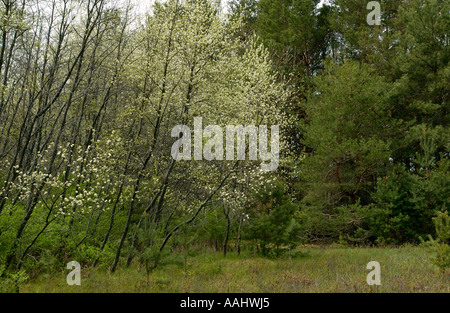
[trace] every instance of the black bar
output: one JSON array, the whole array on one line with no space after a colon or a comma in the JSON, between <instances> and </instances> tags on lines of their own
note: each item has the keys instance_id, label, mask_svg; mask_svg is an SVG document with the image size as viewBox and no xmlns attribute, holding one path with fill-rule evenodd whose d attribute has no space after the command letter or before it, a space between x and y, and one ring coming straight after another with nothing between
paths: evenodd
<instances>
[{"instance_id":1,"label":"black bar","mask_svg":"<svg viewBox=\"0 0 450 313\"><path fill-rule=\"evenodd\" d=\"M19 305L22 310L29 309L35 311L41 309L45 312L53 309L61 313L67 309L79 312L111 312L130 313L136 310L146 313L159 312L165 313L180 312L260 312L264 313L273 312L313 312L317 310L331 312L342 310L346 312L378 312L382 313L386 310L403 312L410 308L416 308L427 303L448 305L448 294L189 294L184 294L0 294L0 300L2 304L10 303Z\"/></svg>"}]
</instances>

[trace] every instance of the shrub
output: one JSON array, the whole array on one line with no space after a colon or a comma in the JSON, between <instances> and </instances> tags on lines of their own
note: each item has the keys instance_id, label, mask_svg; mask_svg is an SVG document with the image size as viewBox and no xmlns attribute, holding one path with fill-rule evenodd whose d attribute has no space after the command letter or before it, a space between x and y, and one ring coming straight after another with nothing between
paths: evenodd
<instances>
[{"instance_id":1,"label":"shrub","mask_svg":"<svg viewBox=\"0 0 450 313\"><path fill-rule=\"evenodd\" d=\"M437 239L433 239L433 237L428 235L429 241L425 242L422 238L423 245L430 247L434 253L434 255L431 260L431 262L440 268L444 273L450 266L450 217L447 212L439 212L436 218L432 218L436 229Z\"/></svg>"},{"instance_id":2,"label":"shrub","mask_svg":"<svg viewBox=\"0 0 450 313\"><path fill-rule=\"evenodd\" d=\"M23 270L13 273L5 273L5 266L0 266L0 293L19 293L19 291L20 285L27 281L29 278L25 271Z\"/></svg>"},{"instance_id":3,"label":"shrub","mask_svg":"<svg viewBox=\"0 0 450 313\"><path fill-rule=\"evenodd\" d=\"M433 220L436 228L436 232L440 242L436 250L436 255L431 261L436 265L443 271L450 267L450 217L447 212L439 212L437 218L436 216Z\"/></svg>"},{"instance_id":4,"label":"shrub","mask_svg":"<svg viewBox=\"0 0 450 313\"><path fill-rule=\"evenodd\" d=\"M257 195L257 205L256 203L257 212L251 221L246 233L246 238L257 242L261 251L264 256L279 256L283 250L287 249L290 251L300 242L299 238L302 231L298 207L293 203L281 184L276 184L275 186L267 188Z\"/></svg>"}]
</instances>

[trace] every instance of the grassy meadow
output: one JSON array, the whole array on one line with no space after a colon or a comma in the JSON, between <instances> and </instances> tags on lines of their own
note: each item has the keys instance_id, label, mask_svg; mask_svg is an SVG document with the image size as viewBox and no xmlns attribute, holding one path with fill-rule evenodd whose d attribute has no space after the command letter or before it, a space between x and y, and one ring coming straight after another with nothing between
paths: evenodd
<instances>
[{"instance_id":1,"label":"grassy meadow","mask_svg":"<svg viewBox=\"0 0 450 313\"><path fill-rule=\"evenodd\" d=\"M450 293L450 273L444 273L429 262L430 255L423 247L406 247L397 248L358 248L322 247L302 247L290 258L268 259L246 254L239 256L231 254L224 258L220 253L207 253L187 258L180 255L179 259L159 267L147 276L144 268L136 264L127 269L120 268L113 275L105 268L101 269L83 268L81 286L70 286L65 282L68 270L50 274L41 274L29 280L20 287L20 292L31 293L39 292L54 293L90 292L145 293L327 293L335 292L342 293L356 292L361 293L382 293L386 292L403 293ZM381 286L369 286L365 280L369 272L366 267L370 261L378 261L381 266Z\"/></svg>"}]
</instances>

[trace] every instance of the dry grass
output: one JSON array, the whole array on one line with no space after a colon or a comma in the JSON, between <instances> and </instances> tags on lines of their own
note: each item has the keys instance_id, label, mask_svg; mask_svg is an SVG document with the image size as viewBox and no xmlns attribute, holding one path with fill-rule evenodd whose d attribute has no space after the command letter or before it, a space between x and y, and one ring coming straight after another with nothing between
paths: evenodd
<instances>
[{"instance_id":1,"label":"dry grass","mask_svg":"<svg viewBox=\"0 0 450 313\"><path fill-rule=\"evenodd\" d=\"M202 293L206 292L217 293L227 292L264 293L340 292L450 292L450 274L441 272L429 262L429 254L422 247L396 248L302 248L300 255L292 259L287 258L274 260L247 255L239 257L234 255L224 258L219 254L209 253L189 258L186 270L184 264L170 264L158 268L147 278L144 270L137 266L127 269L121 269L112 275L105 269L83 269L82 286L67 286L66 281L67 270L56 275L43 274L21 286L21 292L133 292ZM378 261L381 265L382 286L369 286L366 282L368 271L365 266L371 261Z\"/></svg>"}]
</instances>

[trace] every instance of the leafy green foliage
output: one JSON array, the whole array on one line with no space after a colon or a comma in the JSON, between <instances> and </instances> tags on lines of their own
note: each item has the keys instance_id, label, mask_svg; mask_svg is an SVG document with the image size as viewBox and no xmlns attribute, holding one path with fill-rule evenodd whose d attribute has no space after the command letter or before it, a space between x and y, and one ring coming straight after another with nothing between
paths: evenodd
<instances>
[{"instance_id":1,"label":"leafy green foliage","mask_svg":"<svg viewBox=\"0 0 450 313\"><path fill-rule=\"evenodd\" d=\"M429 235L427 241L421 238L422 245L429 248L433 251L434 255L431 259L431 262L441 269L444 273L450 266L450 217L447 211L443 212L438 212L437 216L433 220L436 229L436 233L437 237L436 239Z\"/></svg>"},{"instance_id":2,"label":"leafy green foliage","mask_svg":"<svg viewBox=\"0 0 450 313\"><path fill-rule=\"evenodd\" d=\"M437 249L435 258L431 261L436 265L443 271L450 267L450 217L447 211L443 212L439 212L437 217L433 219L436 229L437 236L440 241Z\"/></svg>"},{"instance_id":3,"label":"leafy green foliage","mask_svg":"<svg viewBox=\"0 0 450 313\"><path fill-rule=\"evenodd\" d=\"M20 289L20 286L29 280L29 277L24 270L19 271L14 273L7 273L5 276L5 266L3 265L1 266L0 267L0 292L3 293L19 293Z\"/></svg>"},{"instance_id":4,"label":"leafy green foliage","mask_svg":"<svg viewBox=\"0 0 450 313\"><path fill-rule=\"evenodd\" d=\"M282 251L291 250L299 243L302 229L298 211L298 206L293 203L290 198L286 195L285 188L281 183L276 183L275 185L266 187L257 194L256 207L254 211L255 216L250 221L247 231L246 238L250 240L255 240L263 255L267 256L272 255L276 256L280 255Z\"/></svg>"}]
</instances>

